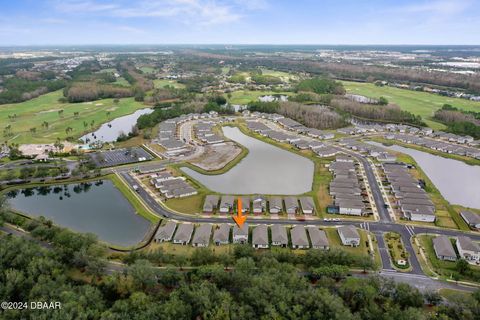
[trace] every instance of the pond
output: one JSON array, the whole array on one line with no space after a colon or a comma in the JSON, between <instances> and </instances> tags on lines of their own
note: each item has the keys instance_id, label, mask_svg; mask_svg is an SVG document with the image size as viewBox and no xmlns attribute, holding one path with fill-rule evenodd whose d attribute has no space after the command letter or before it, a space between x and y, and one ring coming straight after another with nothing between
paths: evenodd
<instances>
[{"instance_id":1,"label":"pond","mask_svg":"<svg viewBox=\"0 0 480 320\"><path fill-rule=\"evenodd\" d=\"M143 108L145 109L140 109L131 114L119 117L112 120L107 123L102 124L100 128L93 132L89 133L85 135L80 138L83 142L93 143L94 142L113 142L117 140L121 133L127 134L131 132L132 128L136 123L138 118L142 115L152 113L154 109L148 108Z\"/></svg>"},{"instance_id":2,"label":"pond","mask_svg":"<svg viewBox=\"0 0 480 320\"><path fill-rule=\"evenodd\" d=\"M305 193L311 190L313 181L314 163L310 160L306 158L251 137L244 134L237 128L231 127L222 127L223 132L226 137L246 147L249 151L248 155L235 166L226 173L218 175L207 175L201 174L189 168L181 168L184 172L204 185L211 190L226 194L273 194L292 195Z\"/></svg>"},{"instance_id":3,"label":"pond","mask_svg":"<svg viewBox=\"0 0 480 320\"><path fill-rule=\"evenodd\" d=\"M417 163L437 188L445 199L451 203L473 208L480 208L480 166L472 166L460 161L446 158L417 150L396 145L390 146L386 146L373 142L369 143L380 146L392 150L410 155Z\"/></svg>"},{"instance_id":4,"label":"pond","mask_svg":"<svg viewBox=\"0 0 480 320\"><path fill-rule=\"evenodd\" d=\"M150 226L150 222L135 213L133 206L129 202L110 180L101 180L94 182L37 187L13 190L7 193L8 200L12 208L33 217L43 216L60 226L69 228L75 231L96 234L100 240L116 245L125 246L132 246L142 241Z\"/></svg>"}]
</instances>

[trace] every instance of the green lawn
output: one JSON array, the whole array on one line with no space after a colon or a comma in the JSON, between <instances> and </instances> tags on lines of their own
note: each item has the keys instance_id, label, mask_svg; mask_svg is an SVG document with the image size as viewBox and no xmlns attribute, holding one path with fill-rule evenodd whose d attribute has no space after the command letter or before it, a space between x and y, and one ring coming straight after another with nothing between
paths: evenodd
<instances>
[{"instance_id":1,"label":"green lawn","mask_svg":"<svg viewBox=\"0 0 480 320\"><path fill-rule=\"evenodd\" d=\"M139 68L143 73L153 73L155 70L155 68L147 66L144 66Z\"/></svg>"},{"instance_id":2,"label":"green lawn","mask_svg":"<svg viewBox=\"0 0 480 320\"><path fill-rule=\"evenodd\" d=\"M155 79L157 80L153 80L154 86L156 88L162 88L168 85L173 87L179 89L185 88L185 85L180 83L177 83L179 82L175 80L159 79Z\"/></svg>"},{"instance_id":3,"label":"green lawn","mask_svg":"<svg viewBox=\"0 0 480 320\"><path fill-rule=\"evenodd\" d=\"M67 135L78 138L84 134L97 128L103 123L117 117L132 113L139 108L146 108L142 103L134 101L133 98L122 98L118 104L114 104L113 99L106 99L82 103L61 103L57 100L62 97L62 89L22 103L0 105L0 126L3 135L3 129L10 124L11 128L12 136L8 137L9 142L20 143L44 143L55 142L57 138L64 139L67 137L66 128L71 127L73 130ZM18 115L15 121L11 121L8 116L14 114ZM44 121L48 122L48 128L42 127ZM31 134L30 129L36 127L36 133ZM63 110L63 115L59 115L58 110ZM78 117L73 116L75 112L79 112ZM85 129L84 122L89 123ZM106 112L111 112L108 116Z\"/></svg>"},{"instance_id":4,"label":"green lawn","mask_svg":"<svg viewBox=\"0 0 480 320\"><path fill-rule=\"evenodd\" d=\"M298 80L298 76L290 73L269 69L262 68L262 74L264 75L268 75L280 78L281 80L285 82L289 82L293 80Z\"/></svg>"},{"instance_id":5,"label":"green lawn","mask_svg":"<svg viewBox=\"0 0 480 320\"><path fill-rule=\"evenodd\" d=\"M436 110L442 107L443 104L450 104L461 109L480 112L480 102L476 102L458 98L451 98L429 93L396 88L386 86L379 87L371 83L360 83L356 82L342 81L345 88L349 93L358 94L374 98L378 98L383 95L390 102L399 105L402 109L421 116L429 126L435 129L442 129L446 127L442 124L432 120L433 115Z\"/></svg>"},{"instance_id":6,"label":"green lawn","mask_svg":"<svg viewBox=\"0 0 480 320\"><path fill-rule=\"evenodd\" d=\"M289 92L283 92L263 91L241 90L237 91L235 91L231 93L231 97L227 100L232 104L247 104L252 101L257 101L259 96L268 95L279 94L286 95L290 95L293 93Z\"/></svg>"},{"instance_id":7,"label":"green lawn","mask_svg":"<svg viewBox=\"0 0 480 320\"><path fill-rule=\"evenodd\" d=\"M407 270L411 268L408 262L408 253L406 251L401 239L400 234L393 232L385 233L384 238L394 265L397 268L401 270ZM407 260L407 264L404 266L398 264L398 260L402 260Z\"/></svg>"}]
</instances>

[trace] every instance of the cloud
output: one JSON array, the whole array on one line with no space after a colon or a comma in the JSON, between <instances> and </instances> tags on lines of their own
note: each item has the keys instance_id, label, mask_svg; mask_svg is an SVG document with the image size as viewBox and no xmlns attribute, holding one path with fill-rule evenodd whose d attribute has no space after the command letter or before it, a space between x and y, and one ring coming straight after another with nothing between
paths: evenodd
<instances>
[{"instance_id":1,"label":"cloud","mask_svg":"<svg viewBox=\"0 0 480 320\"><path fill-rule=\"evenodd\" d=\"M229 1L221 0L142 0L126 2L101 2L93 0L71 0L57 3L56 8L59 11L77 15L86 14L93 15L93 14L117 18L167 18L187 24L194 24L203 26L232 23L239 20L252 11L261 10L267 7L267 0L244 0L246 1L234 0Z\"/></svg>"},{"instance_id":2,"label":"cloud","mask_svg":"<svg viewBox=\"0 0 480 320\"><path fill-rule=\"evenodd\" d=\"M63 24L67 23L67 21L63 19L51 18L45 18L40 20L41 22L49 24Z\"/></svg>"}]
</instances>

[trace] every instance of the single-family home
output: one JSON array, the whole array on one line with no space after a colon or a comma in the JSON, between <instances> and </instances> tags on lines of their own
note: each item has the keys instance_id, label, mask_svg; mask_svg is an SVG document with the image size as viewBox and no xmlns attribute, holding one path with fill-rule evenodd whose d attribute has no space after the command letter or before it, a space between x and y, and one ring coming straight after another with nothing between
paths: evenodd
<instances>
[{"instance_id":1,"label":"single-family home","mask_svg":"<svg viewBox=\"0 0 480 320\"><path fill-rule=\"evenodd\" d=\"M480 229L480 215L477 214L471 211L465 210L460 212L461 217L462 217L467 224L472 228L476 229Z\"/></svg>"},{"instance_id":2,"label":"single-family home","mask_svg":"<svg viewBox=\"0 0 480 320\"><path fill-rule=\"evenodd\" d=\"M299 199L301 206L301 207L303 214L308 214L310 215L314 213L315 209L315 205L312 197L300 197Z\"/></svg>"},{"instance_id":3,"label":"single-family home","mask_svg":"<svg viewBox=\"0 0 480 320\"><path fill-rule=\"evenodd\" d=\"M202 224L198 227L196 228L192 241L192 246L199 247L206 247L209 245L211 236L212 226L211 224L205 223L207 224Z\"/></svg>"},{"instance_id":4,"label":"single-family home","mask_svg":"<svg viewBox=\"0 0 480 320\"><path fill-rule=\"evenodd\" d=\"M190 241L194 228L194 224L185 223L179 225L175 234L173 238L173 243L178 244L187 245Z\"/></svg>"},{"instance_id":5,"label":"single-family home","mask_svg":"<svg viewBox=\"0 0 480 320\"><path fill-rule=\"evenodd\" d=\"M478 243L472 241L471 238L464 236L458 236L457 239L456 244L460 257L468 261L473 261L478 262L480 259L480 247Z\"/></svg>"},{"instance_id":6,"label":"single-family home","mask_svg":"<svg viewBox=\"0 0 480 320\"><path fill-rule=\"evenodd\" d=\"M268 229L266 225L259 225L253 229L252 234L252 246L255 248L261 248L265 249L269 247L268 234Z\"/></svg>"},{"instance_id":7,"label":"single-family home","mask_svg":"<svg viewBox=\"0 0 480 320\"><path fill-rule=\"evenodd\" d=\"M236 225L234 226L233 231L233 243L245 244L248 242L248 238L249 228L247 223L244 223L242 227L241 228Z\"/></svg>"},{"instance_id":8,"label":"single-family home","mask_svg":"<svg viewBox=\"0 0 480 320\"><path fill-rule=\"evenodd\" d=\"M266 209L266 201L265 197L258 195L252 197L253 212L254 214L258 214L263 213Z\"/></svg>"},{"instance_id":9,"label":"single-family home","mask_svg":"<svg viewBox=\"0 0 480 320\"><path fill-rule=\"evenodd\" d=\"M242 213L249 213L250 211L250 197L248 196L242 196L241 199L242 209Z\"/></svg>"},{"instance_id":10,"label":"single-family home","mask_svg":"<svg viewBox=\"0 0 480 320\"><path fill-rule=\"evenodd\" d=\"M271 231L272 245L275 246L287 247L288 245L288 238L287 231L285 226L276 224L271 227Z\"/></svg>"},{"instance_id":11,"label":"single-family home","mask_svg":"<svg viewBox=\"0 0 480 320\"><path fill-rule=\"evenodd\" d=\"M450 240L447 236L441 235L443 236L438 236L433 239L433 247L436 255L438 259L443 260L451 261L455 261L457 258L455 251L452 244Z\"/></svg>"},{"instance_id":12,"label":"single-family home","mask_svg":"<svg viewBox=\"0 0 480 320\"><path fill-rule=\"evenodd\" d=\"M227 195L223 195L225 196L222 196L219 209L219 212L224 213L229 213L232 211L234 204L235 199L234 196Z\"/></svg>"},{"instance_id":13,"label":"single-family home","mask_svg":"<svg viewBox=\"0 0 480 320\"><path fill-rule=\"evenodd\" d=\"M176 223L172 221L168 221L165 225L159 227L155 235L154 240L156 242L160 242L171 241L176 227Z\"/></svg>"},{"instance_id":14,"label":"single-family home","mask_svg":"<svg viewBox=\"0 0 480 320\"><path fill-rule=\"evenodd\" d=\"M289 214L296 214L298 211L298 201L296 197L289 196L284 198L286 212Z\"/></svg>"},{"instance_id":15,"label":"single-family home","mask_svg":"<svg viewBox=\"0 0 480 320\"><path fill-rule=\"evenodd\" d=\"M304 226L295 226L290 230L292 244L292 248L297 249L306 249L310 247L306 231Z\"/></svg>"},{"instance_id":16,"label":"single-family home","mask_svg":"<svg viewBox=\"0 0 480 320\"><path fill-rule=\"evenodd\" d=\"M269 198L269 212L272 214L277 214L282 212L283 210L282 198L277 196L273 196Z\"/></svg>"},{"instance_id":17,"label":"single-family home","mask_svg":"<svg viewBox=\"0 0 480 320\"><path fill-rule=\"evenodd\" d=\"M360 235L357 230L355 226L351 225L345 225L347 226L342 226L338 227L337 231L341 240L342 244L346 246L350 246L355 247L360 245Z\"/></svg>"},{"instance_id":18,"label":"single-family home","mask_svg":"<svg viewBox=\"0 0 480 320\"><path fill-rule=\"evenodd\" d=\"M219 199L220 199L218 195L207 195L204 202L203 211L205 213L213 213L218 207Z\"/></svg>"},{"instance_id":19,"label":"single-family home","mask_svg":"<svg viewBox=\"0 0 480 320\"><path fill-rule=\"evenodd\" d=\"M213 237L213 241L217 246L220 245L225 245L229 243L230 231L230 225L226 223L225 223L218 225L214 231Z\"/></svg>"},{"instance_id":20,"label":"single-family home","mask_svg":"<svg viewBox=\"0 0 480 320\"><path fill-rule=\"evenodd\" d=\"M329 248L329 243L328 239L324 230L320 230L319 228L314 226L311 226L307 228L307 230L309 235L312 248L317 249L321 249L328 250Z\"/></svg>"}]
</instances>

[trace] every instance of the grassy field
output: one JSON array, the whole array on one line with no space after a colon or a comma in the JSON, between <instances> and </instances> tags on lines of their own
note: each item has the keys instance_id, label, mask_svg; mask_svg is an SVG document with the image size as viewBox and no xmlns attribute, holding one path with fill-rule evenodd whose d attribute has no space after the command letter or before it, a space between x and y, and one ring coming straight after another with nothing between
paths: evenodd
<instances>
[{"instance_id":1,"label":"grassy field","mask_svg":"<svg viewBox=\"0 0 480 320\"><path fill-rule=\"evenodd\" d=\"M155 68L147 66L144 66L139 68L143 73L151 73L155 72Z\"/></svg>"},{"instance_id":2,"label":"grassy field","mask_svg":"<svg viewBox=\"0 0 480 320\"><path fill-rule=\"evenodd\" d=\"M247 104L252 101L257 101L260 96L267 95L279 94L286 95L290 95L293 93L289 92L283 92L263 91L241 90L237 91L231 92L231 96L232 97L228 98L229 103L234 104Z\"/></svg>"},{"instance_id":3,"label":"grassy field","mask_svg":"<svg viewBox=\"0 0 480 320\"><path fill-rule=\"evenodd\" d=\"M153 80L154 86L156 88L162 88L168 85L173 87L179 89L185 88L185 85L180 83L177 83L179 82L175 80L159 79L155 79L157 80Z\"/></svg>"},{"instance_id":4,"label":"grassy field","mask_svg":"<svg viewBox=\"0 0 480 320\"><path fill-rule=\"evenodd\" d=\"M115 104L112 99L105 99L92 102L78 103L62 103L57 100L62 97L62 89L22 103L0 105L0 128L3 129L9 125L11 126L12 137L8 137L9 142L20 143L42 143L55 142L56 138L64 139L68 136L72 136L78 138L87 132L94 130L104 123L114 118L132 113L136 110L142 108L146 108L143 104L134 101L133 98L121 98L119 103ZM16 120L12 122L8 116L17 115ZM69 126L73 130L67 135L66 130ZM48 122L48 128L41 126L45 121ZM30 130L32 127L36 128L36 132L31 134ZM76 111L80 114L76 117L73 115ZM59 115L59 110L63 110L63 114ZM84 122L88 123L87 127L84 127ZM107 112L111 113L107 116Z\"/></svg>"},{"instance_id":5,"label":"grassy field","mask_svg":"<svg viewBox=\"0 0 480 320\"><path fill-rule=\"evenodd\" d=\"M281 80L288 83L288 82L298 80L298 76L295 75L290 73L279 71L268 69L262 68L262 74L276 77L280 78Z\"/></svg>"},{"instance_id":6,"label":"grassy field","mask_svg":"<svg viewBox=\"0 0 480 320\"><path fill-rule=\"evenodd\" d=\"M399 105L402 109L421 116L429 126L435 129L442 129L446 127L443 124L433 121L432 116L437 109L441 108L443 104L450 104L461 109L480 112L480 102L476 102L458 98L451 98L429 93L396 88L386 86L382 87L378 87L371 83L360 83L356 82L342 81L345 88L349 93L358 94L373 98L378 98L382 96L386 98L391 102Z\"/></svg>"}]
</instances>

